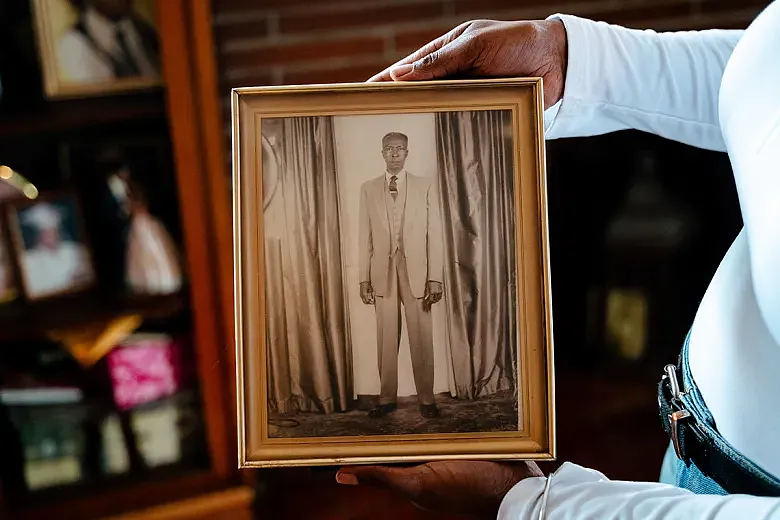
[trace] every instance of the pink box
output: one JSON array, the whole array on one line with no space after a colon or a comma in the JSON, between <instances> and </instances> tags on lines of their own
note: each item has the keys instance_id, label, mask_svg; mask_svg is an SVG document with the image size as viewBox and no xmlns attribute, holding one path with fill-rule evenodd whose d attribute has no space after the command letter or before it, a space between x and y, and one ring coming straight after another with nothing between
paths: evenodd
<instances>
[{"instance_id":1,"label":"pink box","mask_svg":"<svg viewBox=\"0 0 780 520\"><path fill-rule=\"evenodd\" d=\"M132 336L112 350L107 357L108 370L112 381L114 400L120 409L125 410L172 395L185 385L186 374L182 358L182 340L177 340L165 335L139 335Z\"/></svg>"}]
</instances>

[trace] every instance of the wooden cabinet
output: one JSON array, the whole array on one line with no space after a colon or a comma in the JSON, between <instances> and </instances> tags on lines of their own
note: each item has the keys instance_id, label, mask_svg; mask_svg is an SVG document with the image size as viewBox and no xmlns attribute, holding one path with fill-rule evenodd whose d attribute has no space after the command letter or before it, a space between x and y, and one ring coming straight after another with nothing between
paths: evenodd
<instances>
[{"instance_id":1,"label":"wooden cabinet","mask_svg":"<svg viewBox=\"0 0 780 520\"><path fill-rule=\"evenodd\" d=\"M28 0L0 0L7 18L3 29L13 29L14 42L5 46L0 79L6 85L0 118L0 165L8 165L32 181L42 194L63 189L81 192L85 173L69 162L68 149L114 139L152 140L160 144L163 158L157 174L142 187L156 198L181 255L186 284L177 294L129 299L101 290L38 302L20 300L0 305L0 390L7 397L0 408L0 518L231 519L251 518L255 500L252 478L237 469L232 298L232 240L230 195L225 176L227 159L214 65L210 3L185 0L160 0L156 4L164 82L164 89L95 98L49 101L44 98L35 67L14 67L7 51L22 45L32 56L33 43ZM120 409L111 394L110 367L103 355L94 363L77 363L58 340L57 331L103 331L130 316L139 321L137 331L182 339L181 355L194 376L172 394L130 409ZM20 386L60 391L61 402L48 408L21 401L10 391ZM54 437L79 448L68 456L41 459L34 465L31 446L45 438L50 452ZM105 237L89 236L97 251ZM187 441L169 436L186 428Z\"/></svg>"}]
</instances>

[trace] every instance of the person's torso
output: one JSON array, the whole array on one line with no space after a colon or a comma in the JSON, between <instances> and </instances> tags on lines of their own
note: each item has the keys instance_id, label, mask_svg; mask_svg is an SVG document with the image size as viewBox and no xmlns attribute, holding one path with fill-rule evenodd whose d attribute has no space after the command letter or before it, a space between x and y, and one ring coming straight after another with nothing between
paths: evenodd
<instances>
[{"instance_id":1,"label":"person's torso","mask_svg":"<svg viewBox=\"0 0 780 520\"><path fill-rule=\"evenodd\" d=\"M780 395L780 347L772 335L759 306L753 275L758 266L773 261L780 277L780 240L775 254L767 254L767 249L751 250L747 233L744 229L733 243L714 276L695 317L690 336L690 363L692 375L715 421L717 429L732 446L768 472L780 477L780 450L777 446L777 437L780 430L780 413L775 411L775 398ZM771 5L748 30L735 51L724 75L721 93L721 127L726 141L742 203L743 216L751 229L766 225L754 238L780 237L780 220L767 217L764 211L780 207L780 62L777 57L780 52L780 5ZM744 204L745 193L750 195L750 204Z\"/></svg>"},{"instance_id":2,"label":"person's torso","mask_svg":"<svg viewBox=\"0 0 780 520\"><path fill-rule=\"evenodd\" d=\"M92 81L110 81L117 76L116 63L131 59L138 74L147 77L157 77L157 70L153 57L149 56L143 41L140 35L131 22L126 21L113 28L105 28L98 30L93 26L89 27L85 24L81 24L70 30L65 34L60 42L60 53L70 54L69 59L78 61L83 75L87 70ZM117 36L120 32L124 39L125 47L119 46ZM68 69L63 71L67 78Z\"/></svg>"},{"instance_id":3,"label":"person's torso","mask_svg":"<svg viewBox=\"0 0 780 520\"><path fill-rule=\"evenodd\" d=\"M26 261L28 284L34 293L48 293L68 289L72 283L74 274L81 268L77 247L72 244L63 242L55 250L44 248L34 249L27 253Z\"/></svg>"},{"instance_id":4,"label":"person's torso","mask_svg":"<svg viewBox=\"0 0 780 520\"><path fill-rule=\"evenodd\" d=\"M403 231L404 217L407 195L406 182L397 182L395 196L393 196L393 192L389 189L385 189L385 195L384 200L386 216L388 220L388 225L390 232L390 240L391 254L399 250L403 250Z\"/></svg>"},{"instance_id":5,"label":"person's torso","mask_svg":"<svg viewBox=\"0 0 780 520\"><path fill-rule=\"evenodd\" d=\"M396 206L400 209L400 235L407 255L424 252L427 233L427 191L428 183L427 179L407 173L405 181L399 187L399 195ZM392 200L389 196L386 179L382 176L372 181L370 199L372 201L370 215L374 244L377 254L392 254L392 240L393 228ZM403 196L400 195L400 190L404 192Z\"/></svg>"}]
</instances>

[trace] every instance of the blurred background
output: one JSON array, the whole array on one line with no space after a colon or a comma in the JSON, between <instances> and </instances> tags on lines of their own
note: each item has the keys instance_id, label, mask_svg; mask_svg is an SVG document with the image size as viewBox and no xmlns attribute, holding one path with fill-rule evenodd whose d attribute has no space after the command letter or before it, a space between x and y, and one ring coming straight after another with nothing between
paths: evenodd
<instances>
[{"instance_id":1,"label":"blurred background","mask_svg":"<svg viewBox=\"0 0 780 520\"><path fill-rule=\"evenodd\" d=\"M564 3L527 0L0 0L0 518L108 518L431 519L444 517L423 513L381 491L337 487L330 469L237 471L234 390L230 130L229 93L237 86L361 81L460 23L473 18L532 19L563 12L634 27L667 30L745 27L767 2L754 0L574 0ZM559 459L593 467L616 479L657 480L666 441L657 416L655 390L663 365L674 361L707 283L742 224L728 158L637 132L621 132L599 137L553 141L547 144L554 320Z\"/></svg>"}]
</instances>

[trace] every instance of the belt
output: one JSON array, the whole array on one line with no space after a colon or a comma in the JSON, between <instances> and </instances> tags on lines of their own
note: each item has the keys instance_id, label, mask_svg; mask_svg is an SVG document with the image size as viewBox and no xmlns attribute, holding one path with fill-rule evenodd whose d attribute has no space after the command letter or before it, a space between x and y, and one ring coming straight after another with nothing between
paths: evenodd
<instances>
[{"instance_id":1,"label":"belt","mask_svg":"<svg viewBox=\"0 0 780 520\"><path fill-rule=\"evenodd\" d=\"M731 449L713 428L703 426L692 410L687 408L682 398L687 391L681 388L678 378L679 369L674 365L667 365L658 387L658 400L660 416L664 429L670 438L678 458L688 466L692 463L704 474L716 482L730 494L745 494L757 496L780 496L780 483L773 483L762 478L749 468L737 461L727 450Z\"/></svg>"}]
</instances>

